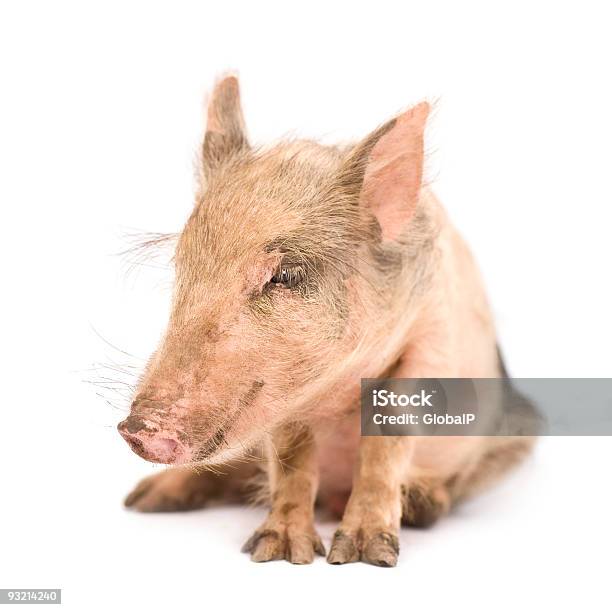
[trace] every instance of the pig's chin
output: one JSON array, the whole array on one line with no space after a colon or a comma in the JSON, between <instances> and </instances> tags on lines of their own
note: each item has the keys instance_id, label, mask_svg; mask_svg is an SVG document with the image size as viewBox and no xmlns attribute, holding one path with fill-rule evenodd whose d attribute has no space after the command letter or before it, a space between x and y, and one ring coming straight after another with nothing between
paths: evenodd
<instances>
[{"instance_id":1,"label":"pig's chin","mask_svg":"<svg viewBox=\"0 0 612 610\"><path fill-rule=\"evenodd\" d=\"M214 452L210 453L203 457L198 455L197 456L194 461L199 464L206 465L222 465L244 456L247 450L242 446L229 446L224 448L220 448Z\"/></svg>"},{"instance_id":2,"label":"pig's chin","mask_svg":"<svg viewBox=\"0 0 612 610\"><path fill-rule=\"evenodd\" d=\"M167 438L151 439L145 445L139 439L128 439L128 443L132 451L147 461L154 463L172 465L177 465L186 464L192 461L192 452L187 448L183 446L173 439Z\"/></svg>"},{"instance_id":3,"label":"pig's chin","mask_svg":"<svg viewBox=\"0 0 612 610\"><path fill-rule=\"evenodd\" d=\"M193 458L193 462L205 465L220 465L245 456L252 456L252 449L259 444L261 438L248 434L244 435L234 428L230 430L222 428L212 437L201 445L194 453Z\"/></svg>"},{"instance_id":4,"label":"pig's chin","mask_svg":"<svg viewBox=\"0 0 612 610\"><path fill-rule=\"evenodd\" d=\"M202 464L220 464L228 461L242 452L234 448L232 443L226 436L223 430L220 430L212 437L201 445L194 453L192 457L193 461Z\"/></svg>"},{"instance_id":5,"label":"pig's chin","mask_svg":"<svg viewBox=\"0 0 612 610\"><path fill-rule=\"evenodd\" d=\"M150 455L146 459L152 462L164 464L177 464L175 465L185 464L191 461L191 452L181 447L172 439L159 439L154 445L150 447Z\"/></svg>"}]
</instances>

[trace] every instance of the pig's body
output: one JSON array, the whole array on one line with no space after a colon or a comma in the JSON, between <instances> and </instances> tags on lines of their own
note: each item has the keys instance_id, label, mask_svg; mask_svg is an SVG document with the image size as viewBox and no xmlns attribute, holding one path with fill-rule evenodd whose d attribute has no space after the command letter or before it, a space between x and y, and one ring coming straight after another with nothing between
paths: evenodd
<instances>
[{"instance_id":1,"label":"pig's body","mask_svg":"<svg viewBox=\"0 0 612 610\"><path fill-rule=\"evenodd\" d=\"M295 563L307 563L324 550L313 525L315 499L343 518L327 560L334 564L360 560L380 565L394 565L398 554L397 529L401 522L426 526L448 511L453 503L516 462L529 448L531 439L483 437L360 437L360 378L393 377L497 377L501 375L493 323L482 283L471 255L432 193L422 185L422 137L429 106L422 104L394 119L354 147L338 149L307 142L285 143L267 151L252 151L245 138L236 80L230 77L219 84L209 105L208 128L203 149L203 179L196 207L180 238L176 256L177 278L173 310L165 338L146 370L129 418L118 427L135 452L152 461L222 469L225 477L186 468L172 469L141 482L125 503L141 510L176 510L200 507L212 498L240 498L243 484L253 473L253 465L236 465L235 460L247 454L267 456L271 511L265 523L244 546L256 561L285 558Z\"/></svg>"}]
</instances>

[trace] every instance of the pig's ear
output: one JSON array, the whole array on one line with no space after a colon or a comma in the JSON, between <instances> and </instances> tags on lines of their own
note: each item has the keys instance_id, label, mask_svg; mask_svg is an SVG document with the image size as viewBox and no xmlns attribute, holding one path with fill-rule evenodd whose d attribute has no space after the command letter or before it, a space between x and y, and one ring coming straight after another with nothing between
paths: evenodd
<instances>
[{"instance_id":1,"label":"pig's ear","mask_svg":"<svg viewBox=\"0 0 612 610\"><path fill-rule=\"evenodd\" d=\"M422 182L424 152L423 147L424 130L430 107L428 103L422 102L374 131L352 150L341 171L341 182L352 190L352 194L358 198L360 205L368 208L378 221L384 239L397 239L414 215L417 205Z\"/></svg>"},{"instance_id":2,"label":"pig's ear","mask_svg":"<svg viewBox=\"0 0 612 610\"><path fill-rule=\"evenodd\" d=\"M234 76L228 76L218 81L210 97L207 108L207 125L202 149L203 167L205 175L216 168L228 158L249 148L240 101L240 96L238 79Z\"/></svg>"}]
</instances>

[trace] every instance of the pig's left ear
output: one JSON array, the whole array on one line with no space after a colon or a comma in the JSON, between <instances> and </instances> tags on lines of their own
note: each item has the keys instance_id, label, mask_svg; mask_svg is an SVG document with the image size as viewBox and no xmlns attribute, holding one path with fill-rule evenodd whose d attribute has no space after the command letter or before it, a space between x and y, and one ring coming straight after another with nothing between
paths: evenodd
<instances>
[{"instance_id":1,"label":"pig's left ear","mask_svg":"<svg viewBox=\"0 0 612 610\"><path fill-rule=\"evenodd\" d=\"M203 167L205 174L208 174L230 157L249 149L240 101L239 83L236 76L228 76L218 81L209 99L207 110L207 125L202 150Z\"/></svg>"},{"instance_id":2,"label":"pig's left ear","mask_svg":"<svg viewBox=\"0 0 612 610\"><path fill-rule=\"evenodd\" d=\"M361 205L367 208L375 217L380 225L383 239L397 239L414 215L418 202L422 181L424 152L423 148L424 130L430 107L428 103L422 102L379 128L368 136L352 150L343 166L340 180L345 187L349 186Z\"/></svg>"}]
</instances>

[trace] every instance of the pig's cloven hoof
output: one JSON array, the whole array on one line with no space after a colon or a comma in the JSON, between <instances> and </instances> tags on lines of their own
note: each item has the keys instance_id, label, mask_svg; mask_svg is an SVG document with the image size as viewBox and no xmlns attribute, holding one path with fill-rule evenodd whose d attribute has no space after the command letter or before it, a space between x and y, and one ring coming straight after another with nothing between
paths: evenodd
<instances>
[{"instance_id":1,"label":"pig's cloven hoof","mask_svg":"<svg viewBox=\"0 0 612 610\"><path fill-rule=\"evenodd\" d=\"M330 552L327 559L328 563L336 565L361 561L383 567L391 567L396 566L399 552L399 543L397 535L387 532L380 532L373 535L367 535L362 529L352 534L340 529L335 533Z\"/></svg>"},{"instance_id":2,"label":"pig's cloven hoof","mask_svg":"<svg viewBox=\"0 0 612 610\"><path fill-rule=\"evenodd\" d=\"M441 486L432 488L427 486L419 485L415 485L409 488L402 487L402 502L403 506L402 519L402 523L412 527L421 528L426 528L430 527L434 524L444 515L448 513L451 505L450 495L447 489Z\"/></svg>"},{"instance_id":3,"label":"pig's cloven hoof","mask_svg":"<svg viewBox=\"0 0 612 610\"><path fill-rule=\"evenodd\" d=\"M124 501L125 506L141 512L173 512L193 510L204 507L212 495L205 486L195 484L184 477L182 473L171 469L148 477L139 482L132 492L128 494Z\"/></svg>"},{"instance_id":4,"label":"pig's cloven hoof","mask_svg":"<svg viewBox=\"0 0 612 610\"><path fill-rule=\"evenodd\" d=\"M315 553L322 556L326 554L324 546L318 534L313 530L309 532L301 531L296 531L290 526L275 528L263 528L256 530L243 546L242 552L251 553L251 560L255 562L265 562L275 560L286 560L294 564L309 564L313 562Z\"/></svg>"}]
</instances>

